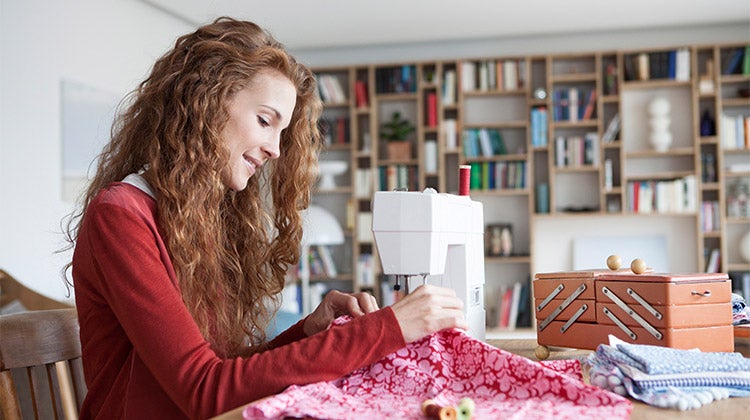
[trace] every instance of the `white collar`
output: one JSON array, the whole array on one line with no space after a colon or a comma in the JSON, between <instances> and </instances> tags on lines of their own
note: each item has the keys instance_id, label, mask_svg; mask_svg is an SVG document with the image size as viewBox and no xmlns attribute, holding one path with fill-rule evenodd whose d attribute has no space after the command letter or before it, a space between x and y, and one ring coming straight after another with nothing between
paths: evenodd
<instances>
[{"instance_id":1,"label":"white collar","mask_svg":"<svg viewBox=\"0 0 750 420\"><path fill-rule=\"evenodd\" d=\"M121 182L127 183L134 186L144 192L150 196L154 199L156 199L155 195L153 191L148 183L143 177L140 173L133 173L126 176Z\"/></svg>"}]
</instances>

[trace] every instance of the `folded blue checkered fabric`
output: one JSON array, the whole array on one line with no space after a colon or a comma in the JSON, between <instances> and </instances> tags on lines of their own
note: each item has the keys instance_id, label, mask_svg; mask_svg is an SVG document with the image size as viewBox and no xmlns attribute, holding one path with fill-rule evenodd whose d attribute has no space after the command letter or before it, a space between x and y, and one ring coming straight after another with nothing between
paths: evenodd
<instances>
[{"instance_id":1,"label":"folded blue checkered fabric","mask_svg":"<svg viewBox=\"0 0 750 420\"><path fill-rule=\"evenodd\" d=\"M591 366L591 383L599 387L632 397L654 406L684 410L696 408L714 401L730 397L750 397L750 360L737 353L708 353L697 350L684 350L648 345L629 344L610 336L610 345L600 345L587 361Z\"/></svg>"}]
</instances>

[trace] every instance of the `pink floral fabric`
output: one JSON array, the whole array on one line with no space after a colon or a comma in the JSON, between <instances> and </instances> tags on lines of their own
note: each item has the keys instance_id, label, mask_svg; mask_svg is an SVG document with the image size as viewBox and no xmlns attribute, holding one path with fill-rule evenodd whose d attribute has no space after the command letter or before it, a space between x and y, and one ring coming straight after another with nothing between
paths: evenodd
<instances>
[{"instance_id":1,"label":"pink floral fabric","mask_svg":"<svg viewBox=\"0 0 750 420\"><path fill-rule=\"evenodd\" d=\"M301 386L292 386L280 394L248 405L243 411L244 419L282 419L287 417L329 419L357 419L374 418L423 419L420 406L425 399L432 399L443 405L456 405L461 397L471 397L476 405L474 419L536 419L629 418L633 403L619 395L585 384L582 380L581 366L579 360L567 360L536 362L494 347L470 337L459 330L445 330L413 343L369 366L358 370L338 380Z\"/></svg>"}]
</instances>

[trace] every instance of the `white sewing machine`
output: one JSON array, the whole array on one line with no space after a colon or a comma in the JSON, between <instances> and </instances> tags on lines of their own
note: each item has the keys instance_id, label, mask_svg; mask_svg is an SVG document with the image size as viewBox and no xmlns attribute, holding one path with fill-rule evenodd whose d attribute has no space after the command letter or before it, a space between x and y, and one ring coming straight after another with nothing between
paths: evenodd
<instances>
[{"instance_id":1,"label":"white sewing machine","mask_svg":"<svg viewBox=\"0 0 750 420\"><path fill-rule=\"evenodd\" d=\"M424 192L384 191L375 193L373 205L373 222L372 227L384 274L405 277L406 293L425 282L453 289L464 304L464 312L470 327L469 335L480 340L485 338L484 275L483 205L479 202L473 201L467 196L438 193L428 187Z\"/></svg>"}]
</instances>

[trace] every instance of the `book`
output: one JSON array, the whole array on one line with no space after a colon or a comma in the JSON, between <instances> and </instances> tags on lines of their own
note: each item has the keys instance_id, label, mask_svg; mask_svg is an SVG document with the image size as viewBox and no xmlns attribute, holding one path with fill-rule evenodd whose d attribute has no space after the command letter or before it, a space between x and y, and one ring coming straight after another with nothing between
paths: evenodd
<instances>
[{"instance_id":1,"label":"book","mask_svg":"<svg viewBox=\"0 0 750 420\"><path fill-rule=\"evenodd\" d=\"M357 107L362 108L367 108L369 105L369 101L367 89L367 82L362 80L357 80L355 83L355 95L356 103Z\"/></svg>"},{"instance_id":2,"label":"book","mask_svg":"<svg viewBox=\"0 0 750 420\"><path fill-rule=\"evenodd\" d=\"M325 274L329 277L336 277L338 274L338 272L335 264L329 247L324 245L317 245L317 251L319 256L322 261Z\"/></svg>"},{"instance_id":3,"label":"book","mask_svg":"<svg viewBox=\"0 0 750 420\"><path fill-rule=\"evenodd\" d=\"M648 80L650 75L650 71L649 64L650 64L649 55L646 53L641 53L636 56L637 68L636 66L637 72L637 80Z\"/></svg>"},{"instance_id":4,"label":"book","mask_svg":"<svg viewBox=\"0 0 750 420\"><path fill-rule=\"evenodd\" d=\"M518 89L518 65L516 60L505 60L503 63L504 87L505 90L512 91Z\"/></svg>"},{"instance_id":5,"label":"book","mask_svg":"<svg viewBox=\"0 0 750 420\"><path fill-rule=\"evenodd\" d=\"M357 217L357 240L360 242L373 242L372 225L372 212L360 212Z\"/></svg>"},{"instance_id":6,"label":"book","mask_svg":"<svg viewBox=\"0 0 750 420\"><path fill-rule=\"evenodd\" d=\"M602 143L609 143L614 142L619 132L620 126L620 116L617 112L612 118L609 123L601 139Z\"/></svg>"},{"instance_id":7,"label":"book","mask_svg":"<svg viewBox=\"0 0 750 420\"><path fill-rule=\"evenodd\" d=\"M424 168L425 172L429 173L433 173L437 172L438 166L438 153L437 142L433 140L428 140L424 142Z\"/></svg>"},{"instance_id":8,"label":"book","mask_svg":"<svg viewBox=\"0 0 750 420\"><path fill-rule=\"evenodd\" d=\"M536 212L540 214L544 214L549 213L549 204L548 183L541 183L537 185L535 199L536 203Z\"/></svg>"},{"instance_id":9,"label":"book","mask_svg":"<svg viewBox=\"0 0 750 420\"><path fill-rule=\"evenodd\" d=\"M474 62L469 61L465 61L461 63L461 88L463 92L468 92L472 91L476 89L476 67Z\"/></svg>"},{"instance_id":10,"label":"book","mask_svg":"<svg viewBox=\"0 0 750 420\"><path fill-rule=\"evenodd\" d=\"M456 74L455 70L451 69L445 71L443 80L442 95L442 101L443 105L451 105L455 104L456 100Z\"/></svg>"},{"instance_id":11,"label":"book","mask_svg":"<svg viewBox=\"0 0 750 420\"><path fill-rule=\"evenodd\" d=\"M361 287L371 287L375 285L374 258L372 254L365 253L358 255L358 260L356 268L355 276L357 284Z\"/></svg>"},{"instance_id":12,"label":"book","mask_svg":"<svg viewBox=\"0 0 750 420\"><path fill-rule=\"evenodd\" d=\"M516 282L513 286L512 291L511 300L508 319L508 329L513 330L516 328L518 313L519 309L521 288L522 286L521 282Z\"/></svg>"},{"instance_id":13,"label":"book","mask_svg":"<svg viewBox=\"0 0 750 420\"><path fill-rule=\"evenodd\" d=\"M437 127L438 114L437 105L437 95L434 91L427 94L426 103L427 101L427 126L431 128Z\"/></svg>"},{"instance_id":14,"label":"book","mask_svg":"<svg viewBox=\"0 0 750 420\"><path fill-rule=\"evenodd\" d=\"M732 54L723 70L723 75L728 75L740 73L742 70L743 63L742 63L745 50L744 48L737 48Z\"/></svg>"},{"instance_id":15,"label":"book","mask_svg":"<svg viewBox=\"0 0 750 420\"><path fill-rule=\"evenodd\" d=\"M708 273L718 273L720 269L720 251L717 247L710 250L709 258L707 262L705 271Z\"/></svg>"},{"instance_id":16,"label":"book","mask_svg":"<svg viewBox=\"0 0 750 420\"><path fill-rule=\"evenodd\" d=\"M444 119L442 122L442 127L443 135L445 139L444 144L447 151L455 151L457 148L457 123L455 119Z\"/></svg>"},{"instance_id":17,"label":"book","mask_svg":"<svg viewBox=\"0 0 750 420\"><path fill-rule=\"evenodd\" d=\"M578 121L579 111L579 90L576 88L569 88L567 96L568 100L568 116L567 120L573 122Z\"/></svg>"},{"instance_id":18,"label":"book","mask_svg":"<svg viewBox=\"0 0 750 420\"><path fill-rule=\"evenodd\" d=\"M690 81L690 50L687 48L681 48L676 51L675 64L675 75L674 79L678 81Z\"/></svg>"},{"instance_id":19,"label":"book","mask_svg":"<svg viewBox=\"0 0 750 420\"><path fill-rule=\"evenodd\" d=\"M585 107L583 113L582 120L589 120L593 117L596 103L597 93L596 89L592 89L589 93L586 100L584 107Z\"/></svg>"},{"instance_id":20,"label":"book","mask_svg":"<svg viewBox=\"0 0 750 420\"><path fill-rule=\"evenodd\" d=\"M531 327L533 315L531 306L530 293L531 280L527 279L522 285L520 293L518 309L518 313L516 321L516 328L522 328Z\"/></svg>"}]
</instances>

